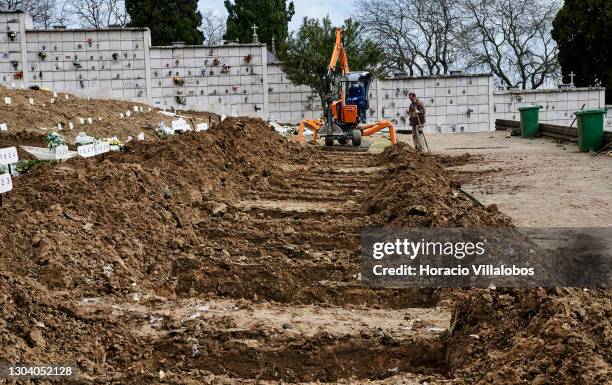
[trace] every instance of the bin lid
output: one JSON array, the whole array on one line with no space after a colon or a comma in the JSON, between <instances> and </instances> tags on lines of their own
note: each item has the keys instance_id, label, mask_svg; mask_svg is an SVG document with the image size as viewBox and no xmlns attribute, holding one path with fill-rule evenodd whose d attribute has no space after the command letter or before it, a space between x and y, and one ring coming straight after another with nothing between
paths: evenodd
<instances>
[{"instance_id":1,"label":"bin lid","mask_svg":"<svg viewBox=\"0 0 612 385\"><path fill-rule=\"evenodd\" d=\"M604 116L607 112L608 111L604 108L599 108L595 109L586 109L574 112L574 115L579 116L579 115L596 114L604 114Z\"/></svg>"},{"instance_id":2,"label":"bin lid","mask_svg":"<svg viewBox=\"0 0 612 385\"><path fill-rule=\"evenodd\" d=\"M544 107L540 105L528 105L530 106L526 106L518 107L518 109L519 111L535 109L541 109Z\"/></svg>"}]
</instances>

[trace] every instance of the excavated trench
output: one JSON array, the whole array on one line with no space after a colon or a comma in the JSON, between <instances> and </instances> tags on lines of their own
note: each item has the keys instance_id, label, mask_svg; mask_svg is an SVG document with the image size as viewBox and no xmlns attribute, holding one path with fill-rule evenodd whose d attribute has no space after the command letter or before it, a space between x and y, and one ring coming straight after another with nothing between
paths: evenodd
<instances>
[{"instance_id":1,"label":"excavated trench","mask_svg":"<svg viewBox=\"0 0 612 385\"><path fill-rule=\"evenodd\" d=\"M264 328L247 329L237 327L231 322L224 328L214 328L205 332L196 326L187 341L184 333L166 336L155 343L156 358L164 358L164 365L181 365L188 361L189 370L203 370L238 378L295 382L330 382L345 379L382 379L404 372L443 375L448 371L445 363L446 347L442 332L448 325L449 313L436 308L439 298L434 289L380 289L363 287L359 281L359 242L361 230L373 223L360 207L364 192L380 181L382 168L375 165L376 155L321 152L320 167L293 166L281 167L283 175L274 175L269 186L248 189L239 200L231 203L225 216L214 228L201 228L217 254L183 257L173 263L172 272L176 279L176 295L186 300L206 296L228 300L248 301L253 306L264 303L282 307L288 315L295 307L310 306L314 315L338 307L348 312L394 312L394 327L386 329L384 318L375 317L381 324L365 325L357 320L340 333L329 332L328 326L312 321L317 332L310 335L299 334L290 323L273 324L273 332ZM411 308L424 313L415 318L411 316Z\"/></svg>"}]
</instances>

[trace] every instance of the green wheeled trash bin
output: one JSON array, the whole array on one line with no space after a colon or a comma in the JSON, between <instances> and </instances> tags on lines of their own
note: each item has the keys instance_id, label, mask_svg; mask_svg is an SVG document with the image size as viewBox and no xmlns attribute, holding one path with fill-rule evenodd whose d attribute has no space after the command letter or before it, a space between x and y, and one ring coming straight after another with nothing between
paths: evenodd
<instances>
[{"instance_id":1,"label":"green wheeled trash bin","mask_svg":"<svg viewBox=\"0 0 612 385\"><path fill-rule=\"evenodd\" d=\"M578 143L580 151L583 152L597 151L603 146L604 128L604 117L607 113L607 109L587 109L575 112L574 114L577 118L578 134Z\"/></svg>"},{"instance_id":2,"label":"green wheeled trash bin","mask_svg":"<svg viewBox=\"0 0 612 385\"><path fill-rule=\"evenodd\" d=\"M532 105L528 106L519 107L518 109L520 113L520 120L521 138L533 138L537 136L539 123L539 110L543 107L540 105Z\"/></svg>"}]
</instances>

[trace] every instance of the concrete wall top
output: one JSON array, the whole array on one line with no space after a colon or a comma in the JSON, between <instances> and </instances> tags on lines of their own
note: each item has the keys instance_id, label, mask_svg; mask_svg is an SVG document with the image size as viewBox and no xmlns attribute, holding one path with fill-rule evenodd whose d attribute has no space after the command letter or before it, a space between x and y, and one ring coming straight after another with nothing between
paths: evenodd
<instances>
[{"instance_id":1,"label":"concrete wall top","mask_svg":"<svg viewBox=\"0 0 612 385\"><path fill-rule=\"evenodd\" d=\"M32 28L26 29L26 32L30 32L34 33L39 32L51 33L56 32L56 33L75 32L85 32L89 33L94 32L102 32L125 31L135 31L140 32L149 31L149 27L139 28L141 27L136 28L132 27L115 27L111 28L96 28L92 29L80 28L68 28L46 29L36 29Z\"/></svg>"},{"instance_id":2,"label":"concrete wall top","mask_svg":"<svg viewBox=\"0 0 612 385\"><path fill-rule=\"evenodd\" d=\"M594 91L605 91L605 87L572 87L574 88L550 89L535 89L501 90L497 90L493 93L497 95L512 94L540 93L562 93L571 92Z\"/></svg>"},{"instance_id":3,"label":"concrete wall top","mask_svg":"<svg viewBox=\"0 0 612 385\"><path fill-rule=\"evenodd\" d=\"M265 44L255 43L251 43L247 44L234 44L212 45L177 45L157 46L153 46L150 48L159 49L169 49L192 48L206 49L229 48L252 47L263 47Z\"/></svg>"},{"instance_id":4,"label":"concrete wall top","mask_svg":"<svg viewBox=\"0 0 612 385\"><path fill-rule=\"evenodd\" d=\"M416 76L402 75L389 76L380 80L408 80L429 79L442 79L455 78L478 77L485 77L494 76L490 73L459 73L455 74L435 75Z\"/></svg>"}]
</instances>

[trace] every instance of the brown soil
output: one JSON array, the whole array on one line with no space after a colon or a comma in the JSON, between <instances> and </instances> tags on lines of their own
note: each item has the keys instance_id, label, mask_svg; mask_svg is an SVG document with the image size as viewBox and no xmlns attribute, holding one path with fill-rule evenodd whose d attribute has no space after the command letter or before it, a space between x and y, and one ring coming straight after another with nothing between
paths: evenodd
<instances>
[{"instance_id":1,"label":"brown soil","mask_svg":"<svg viewBox=\"0 0 612 385\"><path fill-rule=\"evenodd\" d=\"M604 383L610 374L611 306L609 292L472 290L376 289L361 286L359 279L359 235L367 226L509 226L510 220L493 208L481 209L457 193L454 177L435 156L417 156L406 146L398 146L378 155L327 151L288 143L260 119L228 119L203 133L186 134L161 141L131 143L126 151L39 167L14 180L14 191L5 196L0 231L0 362L74 363L79 368L75 383L158 384L244 384L320 382L398 384L447 383Z\"/></svg>"},{"instance_id":2,"label":"brown soil","mask_svg":"<svg viewBox=\"0 0 612 385\"><path fill-rule=\"evenodd\" d=\"M69 145L73 144L77 135L81 132L100 138L116 137L125 142L130 135L135 141L140 132L145 132L145 141L159 141L153 130L163 121L168 125L175 118L160 114L159 109L153 108L149 111L149 106L138 103L114 100L92 99L83 99L70 94L58 93L57 98L53 98L53 92L40 90L11 90L0 85L0 123L6 123L9 131L0 131L0 147L20 145L47 147L47 133L55 131L63 135ZM179 112L190 123L214 122L219 120L218 115L191 111ZM3 104L5 95L11 97L12 101L10 105ZM32 159L26 152L20 150L20 158ZM133 106L143 107L145 112L134 112ZM91 125L86 120L90 117L94 120ZM58 131L58 123L62 124L63 130ZM70 131L68 123L73 123L74 128ZM86 119L85 124L80 124L80 118ZM126 111L130 111L131 117L125 117ZM30 98L34 99L33 106L29 102ZM124 113L124 119L120 118L120 113ZM55 99L54 103L50 103L50 99Z\"/></svg>"}]
</instances>

